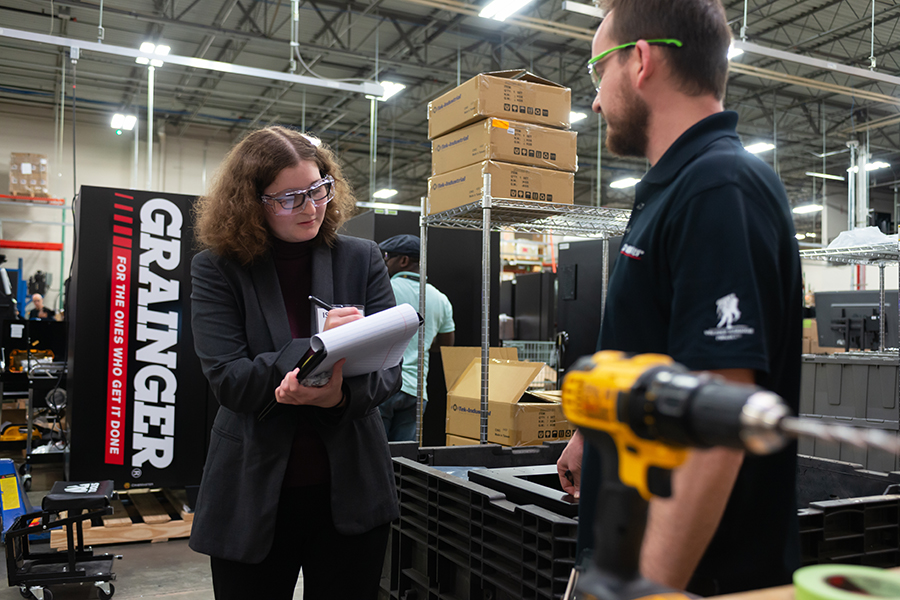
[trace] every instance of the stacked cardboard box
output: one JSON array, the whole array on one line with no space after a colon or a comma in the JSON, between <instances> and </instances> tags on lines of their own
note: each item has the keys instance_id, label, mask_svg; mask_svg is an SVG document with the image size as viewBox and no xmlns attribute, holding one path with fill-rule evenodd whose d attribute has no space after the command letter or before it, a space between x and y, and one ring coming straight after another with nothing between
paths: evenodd
<instances>
[{"instance_id":1,"label":"stacked cardboard box","mask_svg":"<svg viewBox=\"0 0 900 600\"><path fill-rule=\"evenodd\" d=\"M574 204L574 173L577 169L576 133L568 130L572 91L522 70L480 74L428 104L429 136L432 141L432 175L429 179L427 209L428 214L440 212L482 199L483 174L491 174L491 196L496 197L570 204Z\"/></svg>"},{"instance_id":2,"label":"stacked cardboard box","mask_svg":"<svg viewBox=\"0 0 900 600\"><path fill-rule=\"evenodd\" d=\"M574 432L574 427L563 415L560 391L531 391L527 389L544 367L543 363L517 361L516 348L492 348L489 369L489 392L487 426L487 442L507 446L539 445L543 442L568 439ZM443 347L442 354L445 376L448 387L446 428L447 445L473 445L479 443L481 428L481 348Z\"/></svg>"},{"instance_id":3,"label":"stacked cardboard box","mask_svg":"<svg viewBox=\"0 0 900 600\"><path fill-rule=\"evenodd\" d=\"M9 194L15 196L38 197L49 197L48 181L49 177L48 161L45 155L30 153L11 153Z\"/></svg>"}]
</instances>

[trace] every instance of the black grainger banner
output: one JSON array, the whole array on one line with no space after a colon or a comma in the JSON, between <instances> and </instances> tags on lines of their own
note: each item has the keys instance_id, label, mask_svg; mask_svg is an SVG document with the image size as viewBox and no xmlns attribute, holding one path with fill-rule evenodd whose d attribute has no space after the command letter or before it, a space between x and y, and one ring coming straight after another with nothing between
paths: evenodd
<instances>
[{"instance_id":1,"label":"black grainger banner","mask_svg":"<svg viewBox=\"0 0 900 600\"><path fill-rule=\"evenodd\" d=\"M76 206L76 247L68 301L70 323L68 384L71 443L67 467L70 480L113 479L119 488L188 486L199 483L205 452L207 422L206 387L194 350L190 326L190 264L193 254L192 207L195 196L91 187L82 187Z\"/></svg>"}]
</instances>

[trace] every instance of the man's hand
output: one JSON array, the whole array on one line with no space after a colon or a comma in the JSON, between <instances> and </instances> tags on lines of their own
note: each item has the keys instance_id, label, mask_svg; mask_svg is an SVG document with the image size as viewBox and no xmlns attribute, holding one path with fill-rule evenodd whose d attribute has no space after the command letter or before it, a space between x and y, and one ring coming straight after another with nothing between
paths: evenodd
<instances>
[{"instance_id":1,"label":"man's hand","mask_svg":"<svg viewBox=\"0 0 900 600\"><path fill-rule=\"evenodd\" d=\"M583 438L578 430L576 430L557 462L557 469L560 481L563 491L574 496L576 498L580 498L580 480L583 450Z\"/></svg>"},{"instance_id":2,"label":"man's hand","mask_svg":"<svg viewBox=\"0 0 900 600\"><path fill-rule=\"evenodd\" d=\"M347 359L342 359L335 364L330 379L327 384L321 387L310 387L302 385L297 378L299 372L298 368L286 374L275 392L277 402L285 404L318 406L324 408L334 408L340 405L344 400L342 390L342 368Z\"/></svg>"}]
</instances>

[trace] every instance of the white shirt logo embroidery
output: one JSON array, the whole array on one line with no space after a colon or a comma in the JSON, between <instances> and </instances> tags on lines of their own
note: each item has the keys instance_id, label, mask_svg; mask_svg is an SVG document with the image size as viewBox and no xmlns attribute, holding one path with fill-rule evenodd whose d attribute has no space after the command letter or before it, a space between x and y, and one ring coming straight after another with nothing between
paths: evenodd
<instances>
[{"instance_id":1,"label":"white shirt logo embroidery","mask_svg":"<svg viewBox=\"0 0 900 600\"><path fill-rule=\"evenodd\" d=\"M734 292L716 300L716 312L719 320L716 327L705 330L704 335L714 337L716 341L727 341L736 340L746 335L750 335L754 334L754 329L744 325L736 324L742 315L739 306L739 299Z\"/></svg>"},{"instance_id":2,"label":"white shirt logo embroidery","mask_svg":"<svg viewBox=\"0 0 900 600\"><path fill-rule=\"evenodd\" d=\"M716 326L717 328L726 327L732 327L733 323L740 318L741 313L738 307L739 301L736 295L733 293L721 298L716 301L717 310L720 320Z\"/></svg>"},{"instance_id":3,"label":"white shirt logo embroidery","mask_svg":"<svg viewBox=\"0 0 900 600\"><path fill-rule=\"evenodd\" d=\"M623 244L621 248L620 253L631 258L635 259L640 260L643 254L644 254L644 250L638 248L632 245L628 244Z\"/></svg>"}]
</instances>

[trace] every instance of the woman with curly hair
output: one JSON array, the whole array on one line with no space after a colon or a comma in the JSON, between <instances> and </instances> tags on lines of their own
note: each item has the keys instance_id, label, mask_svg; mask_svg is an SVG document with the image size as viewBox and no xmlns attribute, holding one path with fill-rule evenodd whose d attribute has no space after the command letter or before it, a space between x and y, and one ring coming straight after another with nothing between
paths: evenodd
<instances>
[{"instance_id":1,"label":"woman with curly hair","mask_svg":"<svg viewBox=\"0 0 900 600\"><path fill-rule=\"evenodd\" d=\"M336 364L329 381L319 388L299 383L296 366L309 349L309 339L317 330L309 299L310 294L332 304L361 305L369 315L395 305L385 264L375 243L336 234L355 206L354 196L331 150L314 137L282 127L270 127L250 133L226 156L210 193L199 200L196 210L197 238L204 248L192 262L192 324L196 350L219 407L213 426L190 539L190 547L209 556L216 599L292 598L302 567L304 598L376 599L391 520L399 515L389 450L377 406L400 387L400 367L343 379L341 362ZM356 308L331 309L323 326L326 330L363 317ZM279 407L263 419L258 416L275 395Z\"/></svg>"}]
</instances>

